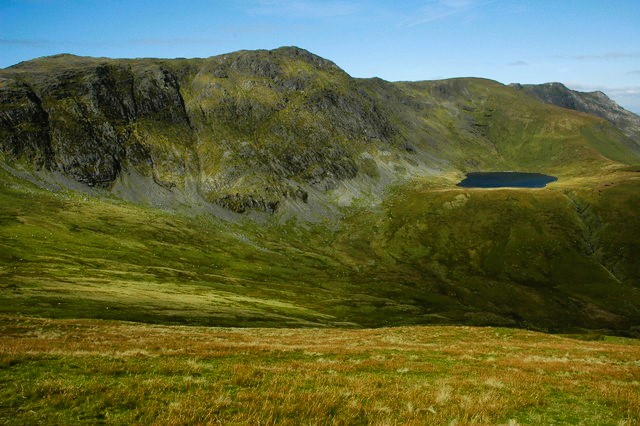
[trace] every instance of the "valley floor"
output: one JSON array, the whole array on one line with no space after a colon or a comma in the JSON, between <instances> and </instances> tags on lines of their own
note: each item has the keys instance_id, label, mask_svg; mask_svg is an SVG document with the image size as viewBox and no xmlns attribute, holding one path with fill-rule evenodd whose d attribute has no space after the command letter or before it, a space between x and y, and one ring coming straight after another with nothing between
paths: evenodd
<instances>
[{"instance_id":1,"label":"valley floor","mask_svg":"<svg viewBox=\"0 0 640 426\"><path fill-rule=\"evenodd\" d=\"M289 424L597 424L628 425L640 423L640 340L591 335L591 341L513 329L442 326L426 326L349 330L341 329L309 329L219 328L151 325L105 320L58 320L6 315L0 317L0 424L65 424L84 423L193 424L198 423Z\"/></svg>"}]
</instances>

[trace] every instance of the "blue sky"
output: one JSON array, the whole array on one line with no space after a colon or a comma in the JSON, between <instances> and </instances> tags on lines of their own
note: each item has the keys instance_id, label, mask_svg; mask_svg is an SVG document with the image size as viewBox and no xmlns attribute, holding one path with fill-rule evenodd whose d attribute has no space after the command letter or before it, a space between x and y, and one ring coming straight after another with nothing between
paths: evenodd
<instances>
[{"instance_id":1,"label":"blue sky","mask_svg":"<svg viewBox=\"0 0 640 426\"><path fill-rule=\"evenodd\" d=\"M467 76L491 78L503 82L540 83L550 81L560 81L577 90L602 90L628 109L640 114L640 0L408 0L404 1L312 0L145 1L141 0L0 0L0 68L40 56L64 52L81 55L115 57L205 57L242 49L274 48L285 45L297 45L332 60L354 77L379 77L389 80L420 80Z\"/></svg>"}]
</instances>

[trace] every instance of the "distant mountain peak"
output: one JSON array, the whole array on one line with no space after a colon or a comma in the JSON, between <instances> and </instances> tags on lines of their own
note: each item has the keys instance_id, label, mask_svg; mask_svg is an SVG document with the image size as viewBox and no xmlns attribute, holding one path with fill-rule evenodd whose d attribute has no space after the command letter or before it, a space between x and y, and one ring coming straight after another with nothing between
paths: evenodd
<instances>
[{"instance_id":1,"label":"distant mountain peak","mask_svg":"<svg viewBox=\"0 0 640 426\"><path fill-rule=\"evenodd\" d=\"M591 114L606 120L618 127L623 133L636 142L640 149L640 116L633 113L623 108L601 91L583 92L570 89L560 82L551 82L540 84L524 84L514 83L509 85L517 90L523 91L540 101L557 106Z\"/></svg>"}]
</instances>

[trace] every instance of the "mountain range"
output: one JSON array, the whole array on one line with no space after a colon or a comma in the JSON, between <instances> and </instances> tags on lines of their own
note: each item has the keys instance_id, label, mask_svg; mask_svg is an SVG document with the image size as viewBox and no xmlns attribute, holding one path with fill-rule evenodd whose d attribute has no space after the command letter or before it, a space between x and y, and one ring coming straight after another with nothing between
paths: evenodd
<instances>
[{"instance_id":1,"label":"mountain range","mask_svg":"<svg viewBox=\"0 0 640 426\"><path fill-rule=\"evenodd\" d=\"M243 51L202 59L110 59L59 55L23 62L0 71L0 286L3 312L42 316L113 318L153 322L223 325L312 326L371 326L444 323L515 326L555 331L599 329L622 334L637 334L640 317L640 217L640 117L623 109L601 92L581 93L559 83L506 85L476 77L405 83L353 78L333 63L295 46L272 50ZM548 173L559 180L543 189L462 189L455 184L472 171L519 171Z\"/></svg>"}]
</instances>

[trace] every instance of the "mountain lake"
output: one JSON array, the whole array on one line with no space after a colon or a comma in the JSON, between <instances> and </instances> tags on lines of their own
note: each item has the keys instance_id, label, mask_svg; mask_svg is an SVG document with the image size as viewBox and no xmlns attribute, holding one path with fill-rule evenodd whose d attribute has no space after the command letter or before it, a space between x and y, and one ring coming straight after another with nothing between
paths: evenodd
<instances>
[{"instance_id":1,"label":"mountain lake","mask_svg":"<svg viewBox=\"0 0 640 426\"><path fill-rule=\"evenodd\" d=\"M514 172L472 172L465 175L467 177L457 184L457 186L468 188L498 188L502 187L531 188L543 188L549 183L557 181L557 177L547 175L538 173Z\"/></svg>"}]
</instances>

